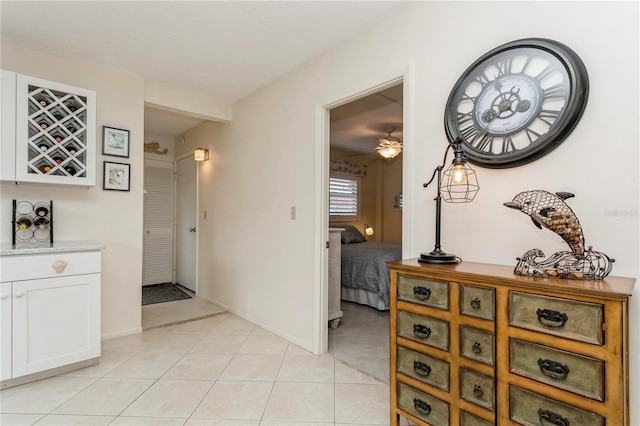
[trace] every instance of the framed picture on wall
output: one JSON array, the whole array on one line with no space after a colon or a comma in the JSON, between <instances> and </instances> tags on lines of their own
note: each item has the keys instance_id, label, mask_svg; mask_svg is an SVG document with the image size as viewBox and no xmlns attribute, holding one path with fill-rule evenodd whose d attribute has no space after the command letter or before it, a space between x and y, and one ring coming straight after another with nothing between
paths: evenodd
<instances>
[{"instance_id":1,"label":"framed picture on wall","mask_svg":"<svg viewBox=\"0 0 640 426\"><path fill-rule=\"evenodd\" d=\"M105 190L130 191L130 165L128 164L119 163L104 161L103 164L103 189Z\"/></svg>"},{"instance_id":2,"label":"framed picture on wall","mask_svg":"<svg viewBox=\"0 0 640 426\"><path fill-rule=\"evenodd\" d=\"M129 158L129 131L127 130L104 126L103 127L102 154L105 155Z\"/></svg>"}]
</instances>

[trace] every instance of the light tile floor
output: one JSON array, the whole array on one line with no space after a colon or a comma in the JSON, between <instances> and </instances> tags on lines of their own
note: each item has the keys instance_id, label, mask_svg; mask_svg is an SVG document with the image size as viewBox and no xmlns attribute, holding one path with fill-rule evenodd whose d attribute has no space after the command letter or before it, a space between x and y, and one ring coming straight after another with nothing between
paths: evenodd
<instances>
[{"instance_id":1,"label":"light tile floor","mask_svg":"<svg viewBox=\"0 0 640 426\"><path fill-rule=\"evenodd\" d=\"M101 362L97 365L60 376L0 391L0 425L263 425L267 426L385 425L389 423L389 392L388 385L358 370L336 359L333 355L315 356L291 343L231 314L222 313L207 318L170 326L153 328L138 334L103 341ZM341 352L339 335L346 336L353 331L347 316L333 335L335 354Z\"/></svg>"},{"instance_id":2,"label":"light tile floor","mask_svg":"<svg viewBox=\"0 0 640 426\"><path fill-rule=\"evenodd\" d=\"M187 299L164 303L160 303L142 306L142 326L145 331L154 328L171 324L178 324L183 322L206 318L224 311L217 306L197 297L192 297L191 299Z\"/></svg>"}]
</instances>

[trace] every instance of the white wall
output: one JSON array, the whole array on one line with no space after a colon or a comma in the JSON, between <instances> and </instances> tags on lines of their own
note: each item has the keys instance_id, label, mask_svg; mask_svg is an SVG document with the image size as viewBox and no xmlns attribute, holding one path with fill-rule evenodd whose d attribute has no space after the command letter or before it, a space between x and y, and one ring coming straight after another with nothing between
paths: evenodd
<instances>
[{"instance_id":1,"label":"white wall","mask_svg":"<svg viewBox=\"0 0 640 426\"><path fill-rule=\"evenodd\" d=\"M334 48L234 105L232 122L209 133L213 159L201 177L206 191L199 194L211 211L206 229L207 248L198 274L211 277L207 297L307 348L314 348L318 275L313 263L321 251L323 225L317 212L324 208L315 172L324 165L317 145L322 125L316 122L316 107L332 104L407 73L405 105L405 174L403 179L405 203L405 241L411 240L406 255L414 257L434 247L434 190L421 187L441 160L447 142L443 127L445 101L456 80L471 62L492 48L512 40L529 37L544 37L558 40L572 47L587 65L591 86L589 102L578 128L557 149L539 160L518 168L495 170L477 168L481 189L474 203L443 206L443 248L461 256L464 260L514 265L515 258L531 248L540 248L548 255L566 248L557 235L534 227L526 216L501 205L523 190L538 189L573 192L577 196L569 201L584 227L587 244L616 258L612 275L638 277L638 159L638 82L638 2L480 2L411 2L387 14L377 26ZM631 301L631 331L640 325L640 292L638 284ZM631 401L640 401L640 368L631 362ZM638 335L631 333L631 357L640 351ZM640 424L640 410L632 406L633 424ZM614 180L623 169L626 177L621 185ZM296 206L297 220L290 220L290 206Z\"/></svg>"},{"instance_id":2,"label":"white wall","mask_svg":"<svg viewBox=\"0 0 640 426\"><path fill-rule=\"evenodd\" d=\"M175 146L174 139L171 137L150 133L144 133L144 143L158 143L159 145L158 151L162 153L165 149L167 150L166 154L161 154L153 152L144 152L144 160L153 160L170 162L174 161Z\"/></svg>"},{"instance_id":3,"label":"white wall","mask_svg":"<svg viewBox=\"0 0 640 426\"><path fill-rule=\"evenodd\" d=\"M142 215L144 92L144 81L138 77L72 61L3 43L2 48L2 67L15 72L96 91L97 104L96 127L97 154L96 186L89 188L28 184L17 185L5 182L1 184L0 206L3 218L11 218L11 199L28 200L53 200L55 209L55 241L63 241L85 239L95 239L105 244L102 261L102 338L140 332L141 320ZM102 191L102 160L107 160L131 164L131 192ZM130 130L130 158L101 157L102 125ZM3 222L0 231L0 240L4 243L11 243L11 229L8 222Z\"/></svg>"}]
</instances>

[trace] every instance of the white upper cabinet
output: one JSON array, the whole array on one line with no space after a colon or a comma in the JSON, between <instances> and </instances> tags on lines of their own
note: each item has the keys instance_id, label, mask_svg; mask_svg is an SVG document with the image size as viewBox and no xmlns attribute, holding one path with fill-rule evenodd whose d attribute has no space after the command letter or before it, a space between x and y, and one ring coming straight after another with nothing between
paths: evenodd
<instances>
[{"instance_id":1,"label":"white upper cabinet","mask_svg":"<svg viewBox=\"0 0 640 426\"><path fill-rule=\"evenodd\" d=\"M2 77L2 180L73 185L94 186L96 178L96 96L94 91L83 89L19 74L3 72ZM11 138L11 119L15 119L15 138ZM12 89L11 74L14 76ZM14 101L10 102L13 94Z\"/></svg>"}]
</instances>

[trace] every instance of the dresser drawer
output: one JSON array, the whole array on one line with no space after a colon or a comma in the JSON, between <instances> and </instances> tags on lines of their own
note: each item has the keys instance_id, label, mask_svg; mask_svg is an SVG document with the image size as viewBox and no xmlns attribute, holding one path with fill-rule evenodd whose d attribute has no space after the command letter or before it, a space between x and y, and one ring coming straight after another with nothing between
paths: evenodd
<instances>
[{"instance_id":1,"label":"dresser drawer","mask_svg":"<svg viewBox=\"0 0 640 426\"><path fill-rule=\"evenodd\" d=\"M516 292L510 292L510 323L515 326L547 333L596 344L603 345L603 309L602 305L544 296L540 296Z\"/></svg>"},{"instance_id":2,"label":"dresser drawer","mask_svg":"<svg viewBox=\"0 0 640 426\"><path fill-rule=\"evenodd\" d=\"M433 307L446 310L449 310L449 282L415 277L403 275L398 275L398 299Z\"/></svg>"},{"instance_id":3,"label":"dresser drawer","mask_svg":"<svg viewBox=\"0 0 640 426\"><path fill-rule=\"evenodd\" d=\"M460 426L494 426L494 423L491 422L476 416L463 410L461 412Z\"/></svg>"},{"instance_id":4,"label":"dresser drawer","mask_svg":"<svg viewBox=\"0 0 640 426\"><path fill-rule=\"evenodd\" d=\"M419 418L433 426L449 426L449 405L445 402L438 399L432 396L419 391L402 383L398 385L398 406L405 411Z\"/></svg>"},{"instance_id":5,"label":"dresser drawer","mask_svg":"<svg viewBox=\"0 0 640 426\"><path fill-rule=\"evenodd\" d=\"M460 393L462 398L493 411L495 406L495 386L493 377L487 376L466 368L460 368Z\"/></svg>"},{"instance_id":6,"label":"dresser drawer","mask_svg":"<svg viewBox=\"0 0 640 426\"><path fill-rule=\"evenodd\" d=\"M494 365L495 355L494 335L488 332L470 327L462 326L460 328L460 347L461 355L467 358L482 362L490 365Z\"/></svg>"},{"instance_id":7,"label":"dresser drawer","mask_svg":"<svg viewBox=\"0 0 640 426\"><path fill-rule=\"evenodd\" d=\"M448 322L425 316L404 311L397 311L397 327L398 335L422 343L444 350L448 350L449 346L449 333Z\"/></svg>"},{"instance_id":8,"label":"dresser drawer","mask_svg":"<svg viewBox=\"0 0 640 426\"><path fill-rule=\"evenodd\" d=\"M445 361L402 347L398 347L397 362L397 371L415 378L419 380L447 391L449 390L449 364Z\"/></svg>"},{"instance_id":9,"label":"dresser drawer","mask_svg":"<svg viewBox=\"0 0 640 426\"><path fill-rule=\"evenodd\" d=\"M510 343L510 369L514 373L581 394L590 398L602 401L604 397L604 361L578 355L519 340L513 339Z\"/></svg>"},{"instance_id":10,"label":"dresser drawer","mask_svg":"<svg viewBox=\"0 0 640 426\"><path fill-rule=\"evenodd\" d=\"M101 271L101 251L94 251L92 252L65 252L50 254L38 254L20 255L0 257L1 281L15 281L55 277L97 273ZM58 270L53 267L58 265Z\"/></svg>"},{"instance_id":11,"label":"dresser drawer","mask_svg":"<svg viewBox=\"0 0 640 426\"><path fill-rule=\"evenodd\" d=\"M460 312L465 315L491 320L495 320L495 293L494 289L482 287L461 284L460 287L461 294L460 301Z\"/></svg>"},{"instance_id":12,"label":"dresser drawer","mask_svg":"<svg viewBox=\"0 0 640 426\"><path fill-rule=\"evenodd\" d=\"M510 418L519 424L530 426L554 426L558 425L575 426L604 426L605 419L593 413L549 399L540 395L511 386L510 389Z\"/></svg>"}]
</instances>

